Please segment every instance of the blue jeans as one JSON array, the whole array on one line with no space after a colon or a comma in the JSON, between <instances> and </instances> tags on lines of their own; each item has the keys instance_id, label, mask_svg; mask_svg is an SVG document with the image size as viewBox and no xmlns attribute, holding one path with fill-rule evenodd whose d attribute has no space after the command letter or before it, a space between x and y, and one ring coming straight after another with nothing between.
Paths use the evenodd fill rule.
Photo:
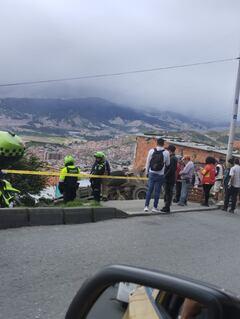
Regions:
<instances>
[{"instance_id":1,"label":"blue jeans","mask_svg":"<svg viewBox=\"0 0 240 319\"><path fill-rule=\"evenodd\" d=\"M146 196L145 206L147 206L148 207L150 202L151 196L153 192L154 188L155 189L154 196L154 207L157 208L160 196L161 188L164 182L164 175L159 175L151 172L149 173L148 182L148 188Z\"/></svg>"},{"instance_id":2,"label":"blue jeans","mask_svg":"<svg viewBox=\"0 0 240 319\"><path fill-rule=\"evenodd\" d=\"M191 185L190 180L187 184L186 180L182 180L181 194L180 197L179 203L182 204L186 204L186 203L188 199L188 194L191 187Z\"/></svg>"}]
</instances>

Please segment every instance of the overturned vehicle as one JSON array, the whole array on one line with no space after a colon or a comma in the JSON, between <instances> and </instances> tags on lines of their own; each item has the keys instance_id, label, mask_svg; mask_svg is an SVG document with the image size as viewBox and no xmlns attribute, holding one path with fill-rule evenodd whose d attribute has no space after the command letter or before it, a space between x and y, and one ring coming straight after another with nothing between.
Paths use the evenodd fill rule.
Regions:
<instances>
[{"instance_id":1,"label":"overturned vehicle","mask_svg":"<svg viewBox=\"0 0 240 319\"><path fill-rule=\"evenodd\" d=\"M136 179L141 176L134 176L134 173L130 172L118 171L112 171L111 176L117 176L122 177L118 179L116 178L103 179L102 188L102 200L124 200L141 199L145 199L146 197L147 185L147 181L140 179ZM81 183L80 185L78 195L79 198L87 198L91 197L91 187L89 186L85 187L81 187ZM136 177L133 179L131 178Z\"/></svg>"}]
</instances>

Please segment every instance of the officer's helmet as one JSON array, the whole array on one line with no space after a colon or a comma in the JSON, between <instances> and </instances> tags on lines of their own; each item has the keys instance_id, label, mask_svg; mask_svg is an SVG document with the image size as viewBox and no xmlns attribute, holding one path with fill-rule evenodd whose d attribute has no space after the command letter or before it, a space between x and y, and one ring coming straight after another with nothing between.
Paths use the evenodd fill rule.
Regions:
<instances>
[{"instance_id":1,"label":"officer's helmet","mask_svg":"<svg viewBox=\"0 0 240 319\"><path fill-rule=\"evenodd\" d=\"M94 156L95 158L104 159L105 158L105 154L103 152L99 151L95 153Z\"/></svg>"},{"instance_id":2,"label":"officer's helmet","mask_svg":"<svg viewBox=\"0 0 240 319\"><path fill-rule=\"evenodd\" d=\"M64 160L64 164L67 165L74 165L74 160L73 156L69 155L68 155L66 156L65 156Z\"/></svg>"},{"instance_id":3,"label":"officer's helmet","mask_svg":"<svg viewBox=\"0 0 240 319\"><path fill-rule=\"evenodd\" d=\"M25 149L25 147L20 137L13 133L12 132L0 131L0 168L3 168L8 165L19 159L23 156Z\"/></svg>"}]
</instances>

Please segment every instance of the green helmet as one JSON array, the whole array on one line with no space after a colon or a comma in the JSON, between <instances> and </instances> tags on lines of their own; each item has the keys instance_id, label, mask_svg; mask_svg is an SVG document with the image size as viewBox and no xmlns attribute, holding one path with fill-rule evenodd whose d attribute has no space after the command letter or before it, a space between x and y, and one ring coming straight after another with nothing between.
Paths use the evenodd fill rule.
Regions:
<instances>
[{"instance_id":1,"label":"green helmet","mask_svg":"<svg viewBox=\"0 0 240 319\"><path fill-rule=\"evenodd\" d=\"M68 165L72 164L73 166L74 162L74 158L70 155L66 155L68 156L65 156L64 160L64 164L67 165Z\"/></svg>"},{"instance_id":2,"label":"green helmet","mask_svg":"<svg viewBox=\"0 0 240 319\"><path fill-rule=\"evenodd\" d=\"M95 153L94 156L94 157L99 158L103 158L101 159L105 158L105 154L103 152L99 151Z\"/></svg>"},{"instance_id":3,"label":"green helmet","mask_svg":"<svg viewBox=\"0 0 240 319\"><path fill-rule=\"evenodd\" d=\"M0 132L0 162L1 168L6 165L10 164L16 160L17 160L23 156L25 148L23 143L20 137L11 132L1 131Z\"/></svg>"}]
</instances>

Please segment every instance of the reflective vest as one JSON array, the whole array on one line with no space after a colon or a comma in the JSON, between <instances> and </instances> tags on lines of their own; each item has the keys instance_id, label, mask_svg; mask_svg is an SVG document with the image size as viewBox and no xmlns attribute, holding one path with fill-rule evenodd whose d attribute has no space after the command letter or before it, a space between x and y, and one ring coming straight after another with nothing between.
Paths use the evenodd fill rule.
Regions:
<instances>
[{"instance_id":1,"label":"reflective vest","mask_svg":"<svg viewBox=\"0 0 240 319\"><path fill-rule=\"evenodd\" d=\"M67 173L72 174L78 174L80 173L80 169L77 167L73 165L70 165L63 168L60 173L61 173L59 180L60 182L64 182L65 186L68 187L73 187L77 185L77 181L79 180L79 177L69 176L65 176L63 175Z\"/></svg>"}]
</instances>

